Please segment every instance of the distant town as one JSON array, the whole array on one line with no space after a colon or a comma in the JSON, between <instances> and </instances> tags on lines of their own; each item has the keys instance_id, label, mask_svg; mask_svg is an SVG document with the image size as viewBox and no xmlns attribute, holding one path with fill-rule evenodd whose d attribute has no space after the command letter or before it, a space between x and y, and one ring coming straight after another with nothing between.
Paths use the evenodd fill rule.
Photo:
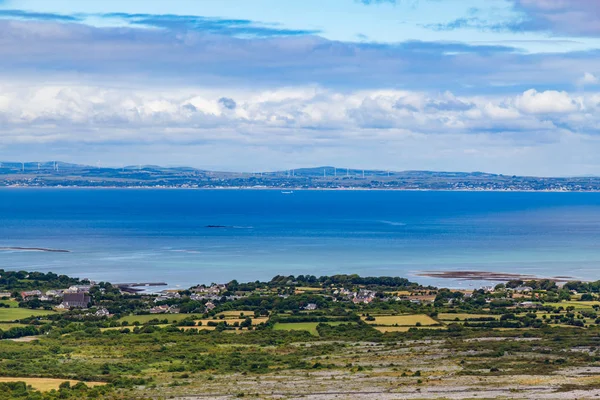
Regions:
<instances>
[{"instance_id":1,"label":"distant town","mask_svg":"<svg viewBox=\"0 0 600 400\"><path fill-rule=\"evenodd\" d=\"M50 162L0 162L0 187L100 187L123 188L197 188L208 189L235 188L292 190L297 189L361 189L416 190L529 191L558 191L585 192L600 191L600 177L539 177L507 175L478 172L448 172L367 170L352 168L340 168L330 166L266 172L255 172L251 173L212 171L197 169L189 167L164 167L149 165L127 166L116 168L82 165L54 161Z\"/></svg>"}]
</instances>

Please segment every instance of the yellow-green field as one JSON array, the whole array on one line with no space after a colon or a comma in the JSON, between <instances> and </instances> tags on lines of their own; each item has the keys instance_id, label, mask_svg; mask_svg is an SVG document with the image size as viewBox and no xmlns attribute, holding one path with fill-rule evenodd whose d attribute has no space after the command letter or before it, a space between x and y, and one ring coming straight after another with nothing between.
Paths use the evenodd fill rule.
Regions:
<instances>
[{"instance_id":1,"label":"yellow-green field","mask_svg":"<svg viewBox=\"0 0 600 400\"><path fill-rule=\"evenodd\" d=\"M445 321L455 321L457 317L459 321L464 321L465 319L476 318L488 318L493 317L491 318L499 319L499 315L483 314L478 314L456 313L440 313L438 316L439 319Z\"/></svg>"},{"instance_id":2,"label":"yellow-green field","mask_svg":"<svg viewBox=\"0 0 600 400\"><path fill-rule=\"evenodd\" d=\"M319 291L323 290L322 288L306 287L296 287L295 289L296 291L305 292L315 291Z\"/></svg>"},{"instance_id":3,"label":"yellow-green field","mask_svg":"<svg viewBox=\"0 0 600 400\"><path fill-rule=\"evenodd\" d=\"M76 384L80 381L63 379L41 378L32 378L10 377L0 377L0 382L24 382L28 385L30 385L35 389L42 391L48 391L53 389L57 390L61 383L68 381L72 385ZM106 384L102 382L83 382L89 387L91 387Z\"/></svg>"},{"instance_id":4,"label":"yellow-green field","mask_svg":"<svg viewBox=\"0 0 600 400\"><path fill-rule=\"evenodd\" d=\"M234 310L232 311L223 311L216 315L221 315L225 316L225 318L233 317L237 318L240 317L240 314L243 314L243 318L250 316L249 317L253 318L254 314L254 311L244 310Z\"/></svg>"},{"instance_id":5,"label":"yellow-green field","mask_svg":"<svg viewBox=\"0 0 600 400\"><path fill-rule=\"evenodd\" d=\"M118 320L118 322L127 321L130 325L137 321L141 324L157 319L162 322L164 319L168 320L168 324L171 324L193 316L195 314L150 314L146 315L132 315L123 317ZM244 321L246 317L239 318L239 313L242 312L246 315L251 318L254 325L267 321L269 317L262 317L254 318L253 313L241 311L235 311L235 315L233 312L226 312L230 314L223 319L216 318L202 319L196 319L195 323L201 322L205 326L210 320L217 323L222 322L227 322L227 324L231 325L236 322L240 323Z\"/></svg>"},{"instance_id":6,"label":"yellow-green field","mask_svg":"<svg viewBox=\"0 0 600 400\"><path fill-rule=\"evenodd\" d=\"M544 303L545 306L560 307L567 308L565 307L573 306L576 310L585 309L592 309L594 305L599 306L600 306L600 301L561 301L563 302L549 303L551 302Z\"/></svg>"},{"instance_id":7,"label":"yellow-green field","mask_svg":"<svg viewBox=\"0 0 600 400\"><path fill-rule=\"evenodd\" d=\"M307 331L316 336L318 336L317 327L319 323L317 322L304 322L300 323L275 323L273 330L290 330ZM341 322L327 322L328 325L340 325L346 323L353 323L345 321L344 322L340 321Z\"/></svg>"},{"instance_id":8,"label":"yellow-green field","mask_svg":"<svg viewBox=\"0 0 600 400\"><path fill-rule=\"evenodd\" d=\"M0 308L0 322L6 322L13 321L25 318L34 316L35 317L48 315L53 313L56 311L40 310L35 310L23 308Z\"/></svg>"},{"instance_id":9,"label":"yellow-green field","mask_svg":"<svg viewBox=\"0 0 600 400\"><path fill-rule=\"evenodd\" d=\"M18 302L14 300L0 300L0 304L6 304L10 306L12 308L17 308L18 306Z\"/></svg>"},{"instance_id":10,"label":"yellow-green field","mask_svg":"<svg viewBox=\"0 0 600 400\"><path fill-rule=\"evenodd\" d=\"M208 322L217 322L215 323L223 322L227 322L228 325L232 325L237 322L241 324L245 319L246 318L228 318L226 319L203 319L195 320L196 324L197 324L202 321L202 325L207 325ZM250 317L252 321L252 325L256 325L268 321L268 317L260 317L256 318Z\"/></svg>"},{"instance_id":11,"label":"yellow-green field","mask_svg":"<svg viewBox=\"0 0 600 400\"><path fill-rule=\"evenodd\" d=\"M28 325L17 323L0 323L0 330L6 331L7 330L17 327L24 327Z\"/></svg>"},{"instance_id":12,"label":"yellow-green field","mask_svg":"<svg viewBox=\"0 0 600 400\"><path fill-rule=\"evenodd\" d=\"M143 324L155 319L162 321L165 319L167 319L169 323L177 322L181 320L189 317L194 314L148 314L146 315L132 315L123 317L118 320L118 322L126 321L132 324L137 321L141 324Z\"/></svg>"},{"instance_id":13,"label":"yellow-green field","mask_svg":"<svg viewBox=\"0 0 600 400\"><path fill-rule=\"evenodd\" d=\"M375 321L365 321L366 316L361 318L367 323L373 325L394 326L414 326L419 322L422 326L437 325L440 323L429 316L422 314L415 314L411 315L390 315L380 316L374 315Z\"/></svg>"},{"instance_id":14,"label":"yellow-green field","mask_svg":"<svg viewBox=\"0 0 600 400\"><path fill-rule=\"evenodd\" d=\"M410 329L412 328L421 329L448 329L444 326L424 326L420 327L408 326L374 326L374 329L384 333L389 332L406 332Z\"/></svg>"}]
</instances>

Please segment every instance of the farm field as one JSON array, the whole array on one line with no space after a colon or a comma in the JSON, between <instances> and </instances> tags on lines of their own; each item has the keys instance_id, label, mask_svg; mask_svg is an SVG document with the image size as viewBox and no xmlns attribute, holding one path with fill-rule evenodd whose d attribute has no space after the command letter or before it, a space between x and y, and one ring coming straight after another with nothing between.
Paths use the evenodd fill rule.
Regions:
<instances>
[{"instance_id":1,"label":"farm field","mask_svg":"<svg viewBox=\"0 0 600 400\"><path fill-rule=\"evenodd\" d=\"M316 329L319 324L318 322L303 322L299 323L275 323L273 330L298 331L306 331L310 332L313 336L319 336L317 329ZM343 322L342 321L338 322L327 322L327 324L332 326L344 324L345 323L350 323L346 321Z\"/></svg>"},{"instance_id":2,"label":"farm field","mask_svg":"<svg viewBox=\"0 0 600 400\"><path fill-rule=\"evenodd\" d=\"M17 327L24 327L28 325L17 323L0 323L0 330L6 331L7 330Z\"/></svg>"},{"instance_id":3,"label":"farm field","mask_svg":"<svg viewBox=\"0 0 600 400\"><path fill-rule=\"evenodd\" d=\"M0 377L0 382L24 382L28 385L30 385L35 389L42 391L57 390L61 383L68 381L72 385L76 384L80 381L63 379L43 378L34 378L12 377ZM106 384L103 382L83 382L89 387L91 387Z\"/></svg>"},{"instance_id":4,"label":"farm field","mask_svg":"<svg viewBox=\"0 0 600 400\"><path fill-rule=\"evenodd\" d=\"M230 311L224 311L217 314L217 316L223 315L226 319L231 317L236 318L244 318L249 316L252 317L254 316L254 311L246 310L232 310ZM241 314L243 314L243 317L240 317Z\"/></svg>"},{"instance_id":5,"label":"farm field","mask_svg":"<svg viewBox=\"0 0 600 400\"><path fill-rule=\"evenodd\" d=\"M374 329L378 330L378 331L383 333L390 332L408 332L410 328L411 329L430 329L428 330L435 329L448 329L444 326L423 326L419 327L411 326L374 326Z\"/></svg>"},{"instance_id":6,"label":"farm field","mask_svg":"<svg viewBox=\"0 0 600 400\"><path fill-rule=\"evenodd\" d=\"M492 318L499 319L500 315L482 314L478 314L456 313L441 313L437 315L439 320L446 321L455 321L457 317L459 321L464 321L465 319L478 318Z\"/></svg>"},{"instance_id":7,"label":"farm field","mask_svg":"<svg viewBox=\"0 0 600 400\"><path fill-rule=\"evenodd\" d=\"M434 325L438 325L439 322L428 316L424 314L411 314L409 315L372 315L376 319L373 321L366 321L366 317L361 317L365 322L369 324L373 325L396 326L394 325L403 326L414 326L418 323L423 326Z\"/></svg>"},{"instance_id":8,"label":"farm field","mask_svg":"<svg viewBox=\"0 0 600 400\"><path fill-rule=\"evenodd\" d=\"M18 306L18 302L14 300L0 300L0 304L3 304L8 305L12 308L17 308Z\"/></svg>"},{"instance_id":9,"label":"farm field","mask_svg":"<svg viewBox=\"0 0 600 400\"><path fill-rule=\"evenodd\" d=\"M207 325L209 321L215 323L223 322L227 322L228 325L231 325L237 322L237 323L241 324L246 318L229 318L223 319L213 318L211 319L201 319L195 320L196 324L202 323L203 326ZM252 321L252 325L256 325L268 321L268 317L257 317L259 318L250 317Z\"/></svg>"},{"instance_id":10,"label":"farm field","mask_svg":"<svg viewBox=\"0 0 600 400\"><path fill-rule=\"evenodd\" d=\"M559 302L553 303L548 302L544 304L547 306L558 307L568 308L566 307L572 306L576 310L588 309L589 310L593 309L594 306L600 306L600 301L563 301Z\"/></svg>"},{"instance_id":11,"label":"farm field","mask_svg":"<svg viewBox=\"0 0 600 400\"><path fill-rule=\"evenodd\" d=\"M322 288L308 287L297 287L294 289L298 292L307 292L316 291L320 291L324 290Z\"/></svg>"},{"instance_id":12,"label":"farm field","mask_svg":"<svg viewBox=\"0 0 600 400\"><path fill-rule=\"evenodd\" d=\"M44 316L55 313L57 311L41 310L35 310L24 308L0 308L0 322L6 322L13 321L30 317Z\"/></svg>"},{"instance_id":13,"label":"farm field","mask_svg":"<svg viewBox=\"0 0 600 400\"><path fill-rule=\"evenodd\" d=\"M193 314L147 314L143 315L131 315L120 318L118 321L119 322L127 321L128 323L132 324L137 321L141 324L143 324L155 319L157 319L160 321L167 319L169 323L177 322L186 318L189 318Z\"/></svg>"}]
</instances>

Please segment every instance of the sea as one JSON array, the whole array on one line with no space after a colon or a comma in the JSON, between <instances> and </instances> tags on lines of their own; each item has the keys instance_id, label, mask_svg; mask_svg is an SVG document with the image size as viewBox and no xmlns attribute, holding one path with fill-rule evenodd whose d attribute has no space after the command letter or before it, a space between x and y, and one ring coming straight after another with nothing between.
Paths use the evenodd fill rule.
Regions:
<instances>
[{"instance_id":1,"label":"sea","mask_svg":"<svg viewBox=\"0 0 600 400\"><path fill-rule=\"evenodd\" d=\"M186 288L200 283L267 280L276 275L309 275L358 274L362 276L399 276L424 284L447 287L469 288L482 286L490 282L421 276L429 271L486 271L535 275L541 277L566 276L583 280L600 280L600 193L338 190L296 190L291 193L273 190L91 189L56 189L2 188L0 197L0 269L52 272L113 283L148 282L166 282L171 288ZM68 252L52 252L32 249L64 250Z\"/></svg>"}]
</instances>

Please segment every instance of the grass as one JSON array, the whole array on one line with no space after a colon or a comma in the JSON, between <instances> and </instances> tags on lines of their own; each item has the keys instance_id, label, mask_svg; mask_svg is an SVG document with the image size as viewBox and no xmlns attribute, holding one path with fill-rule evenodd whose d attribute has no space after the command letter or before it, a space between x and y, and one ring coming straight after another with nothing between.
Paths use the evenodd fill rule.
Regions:
<instances>
[{"instance_id":1,"label":"grass","mask_svg":"<svg viewBox=\"0 0 600 400\"><path fill-rule=\"evenodd\" d=\"M419 322L422 326L437 325L440 323L429 316L422 314L415 314L413 315L400 315L372 316L376 319L373 321L364 321L370 324L376 325L391 326L414 326ZM365 317L362 318L365 320Z\"/></svg>"},{"instance_id":2,"label":"grass","mask_svg":"<svg viewBox=\"0 0 600 400\"><path fill-rule=\"evenodd\" d=\"M163 319L168 319L168 324L172 324L175 320L177 322L190 317L195 314L149 314L147 315L132 315L120 318L118 322L126 321L131 325L136 321L142 324L146 323L152 320L158 319L162 323ZM269 317L262 317L254 318L253 313L241 311L235 311L235 314L230 314L227 316L223 319L216 318L202 319L195 319L196 324L201 321L204 326L210 321L217 322L227 322L229 326L236 322L240 323L244 321L246 317L242 318L239 318L239 313L242 312L251 318L254 326L262 322L266 322ZM226 312L230 313L234 312Z\"/></svg>"},{"instance_id":3,"label":"grass","mask_svg":"<svg viewBox=\"0 0 600 400\"><path fill-rule=\"evenodd\" d=\"M547 306L557 307L561 306L565 308L569 306L573 306L576 310L588 309L592 309L594 305L600 305L600 301L561 301L563 302L552 303L548 302L543 304Z\"/></svg>"},{"instance_id":4,"label":"grass","mask_svg":"<svg viewBox=\"0 0 600 400\"><path fill-rule=\"evenodd\" d=\"M324 290L322 288L314 287L296 287L295 290L296 293L311 292L315 292Z\"/></svg>"},{"instance_id":5,"label":"grass","mask_svg":"<svg viewBox=\"0 0 600 400\"><path fill-rule=\"evenodd\" d=\"M313 335L319 336L317 329L316 329L319 324L318 322L304 322L300 323L275 323L273 330L285 330L290 331L294 330L299 331L307 331ZM347 321L339 322L327 322L327 324L333 326L348 323Z\"/></svg>"},{"instance_id":6,"label":"grass","mask_svg":"<svg viewBox=\"0 0 600 400\"><path fill-rule=\"evenodd\" d=\"M17 308L18 306L18 302L14 300L0 300L0 304L4 304L8 305L12 308Z\"/></svg>"},{"instance_id":7,"label":"grass","mask_svg":"<svg viewBox=\"0 0 600 400\"><path fill-rule=\"evenodd\" d=\"M488 318L493 317L491 318L499 319L499 315L485 314L478 314L456 313L440 313L438 316L439 319L445 321L454 321L457 317L460 321L464 321L465 319L472 318Z\"/></svg>"},{"instance_id":8,"label":"grass","mask_svg":"<svg viewBox=\"0 0 600 400\"><path fill-rule=\"evenodd\" d=\"M412 328L421 329L446 329L446 327L444 326L427 326L423 327L405 326L374 326L374 329L384 333L389 332L406 332L410 329Z\"/></svg>"},{"instance_id":9,"label":"grass","mask_svg":"<svg viewBox=\"0 0 600 400\"><path fill-rule=\"evenodd\" d=\"M222 319L216 319L212 318L214 319L203 319L195 320L196 323L202 322L203 327L204 326L209 322L215 322L217 323L226 321L228 325L232 325L236 322L240 323L240 324L246 319L244 318L229 318L221 320ZM252 321L252 325L257 325L263 322L267 322L268 321L268 317L260 317L256 318L250 317Z\"/></svg>"},{"instance_id":10,"label":"grass","mask_svg":"<svg viewBox=\"0 0 600 400\"><path fill-rule=\"evenodd\" d=\"M0 323L0 330L6 331L13 328L18 327L24 327L28 325L17 323Z\"/></svg>"},{"instance_id":11,"label":"grass","mask_svg":"<svg viewBox=\"0 0 600 400\"><path fill-rule=\"evenodd\" d=\"M243 318L248 317L254 318L254 311L244 310L234 310L230 311L223 311L216 315L223 315L226 317L224 318L233 317L238 318L243 312Z\"/></svg>"},{"instance_id":12,"label":"grass","mask_svg":"<svg viewBox=\"0 0 600 400\"><path fill-rule=\"evenodd\" d=\"M189 317L194 314L148 314L146 315L132 315L123 317L118 320L118 322L126 321L131 324L137 321L141 324L143 324L155 319L157 319L160 321L167 319L169 323L173 323L173 321L179 321Z\"/></svg>"},{"instance_id":13,"label":"grass","mask_svg":"<svg viewBox=\"0 0 600 400\"><path fill-rule=\"evenodd\" d=\"M0 382L18 382L16 381L24 382L28 385L30 385L35 389L45 392L53 389L57 390L60 384L68 380L72 386L78 383L79 381L63 379L41 378L32 378L10 377L0 377ZM91 387L106 384L102 382L83 382L89 387Z\"/></svg>"},{"instance_id":14,"label":"grass","mask_svg":"<svg viewBox=\"0 0 600 400\"><path fill-rule=\"evenodd\" d=\"M48 315L53 313L56 311L40 310L35 310L23 308L0 308L0 322L8 322L34 316L35 317Z\"/></svg>"}]
</instances>

